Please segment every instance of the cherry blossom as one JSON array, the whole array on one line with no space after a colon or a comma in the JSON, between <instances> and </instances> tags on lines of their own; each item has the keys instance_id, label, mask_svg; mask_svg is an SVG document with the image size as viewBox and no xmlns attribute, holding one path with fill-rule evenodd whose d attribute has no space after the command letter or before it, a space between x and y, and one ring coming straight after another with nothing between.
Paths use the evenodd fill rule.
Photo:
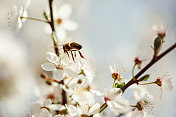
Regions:
<instances>
[{"instance_id":1,"label":"cherry blossom","mask_svg":"<svg viewBox=\"0 0 176 117\"><path fill-rule=\"evenodd\" d=\"M118 69L116 64L114 62L113 68L111 64L110 66L110 70L112 74L112 79L113 77L116 81L116 78L120 83L123 78L121 77L121 73L122 73L126 70L124 68L120 70Z\"/></svg>"},{"instance_id":2,"label":"cherry blossom","mask_svg":"<svg viewBox=\"0 0 176 117\"><path fill-rule=\"evenodd\" d=\"M75 22L69 19L70 15L71 17L72 8L70 4L69 3L66 3L62 4L59 8L59 9L54 8L55 12L54 10L55 14L54 12L55 16L54 16L56 27L56 33L59 40L64 41L66 39L67 35L67 31L74 31L78 28L78 24ZM50 25L46 25L45 30L48 34L52 34L50 33L52 32L50 27L48 26Z\"/></svg>"},{"instance_id":3,"label":"cherry blossom","mask_svg":"<svg viewBox=\"0 0 176 117\"><path fill-rule=\"evenodd\" d=\"M131 115L131 117L144 117L144 113L151 111L153 107L151 103L151 98L146 95L145 94L144 98L137 102L136 106L134 107L136 107L134 111Z\"/></svg>"},{"instance_id":4,"label":"cherry blossom","mask_svg":"<svg viewBox=\"0 0 176 117\"><path fill-rule=\"evenodd\" d=\"M168 77L169 76L168 73L163 74L161 77L159 77L157 78L155 82L160 88L161 86L161 93L159 98L161 99L162 97L163 90L170 91L174 90L173 89L172 78Z\"/></svg>"},{"instance_id":5,"label":"cherry blossom","mask_svg":"<svg viewBox=\"0 0 176 117\"><path fill-rule=\"evenodd\" d=\"M30 5L31 1L32 0L28 0L24 6L21 5L19 10L16 5L12 5L10 8L10 10L8 14L8 25L10 25L14 23L16 23L16 28L19 29L22 27L22 23L27 19L23 19L28 16L27 10L26 10L29 5Z\"/></svg>"}]
</instances>

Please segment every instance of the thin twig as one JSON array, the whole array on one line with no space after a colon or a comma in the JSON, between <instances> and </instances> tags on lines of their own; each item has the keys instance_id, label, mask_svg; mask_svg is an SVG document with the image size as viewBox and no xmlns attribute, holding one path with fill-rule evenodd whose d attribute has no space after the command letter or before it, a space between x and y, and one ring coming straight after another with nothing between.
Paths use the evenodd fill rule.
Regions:
<instances>
[{"instance_id":1,"label":"thin twig","mask_svg":"<svg viewBox=\"0 0 176 117\"><path fill-rule=\"evenodd\" d=\"M26 19L31 20L38 21L46 23L49 23L49 21L36 18L27 17L23 17L22 15L21 19Z\"/></svg>"},{"instance_id":2,"label":"thin twig","mask_svg":"<svg viewBox=\"0 0 176 117\"><path fill-rule=\"evenodd\" d=\"M136 80L137 79L146 71L159 60L170 52L174 49L176 48L176 43L173 44L173 45L166 50L161 54L158 56L154 56L152 60L147 64L149 65L147 65L136 75L135 76ZM120 89L123 91L127 90L125 89L127 88L133 84L137 82L132 81L134 80L133 79L129 81L125 86Z\"/></svg>"}]
</instances>

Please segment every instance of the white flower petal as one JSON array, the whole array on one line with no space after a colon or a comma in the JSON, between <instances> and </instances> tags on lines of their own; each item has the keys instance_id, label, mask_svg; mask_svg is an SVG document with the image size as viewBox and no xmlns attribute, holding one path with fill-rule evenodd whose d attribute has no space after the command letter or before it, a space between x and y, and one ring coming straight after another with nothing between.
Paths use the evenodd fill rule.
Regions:
<instances>
[{"instance_id":1,"label":"white flower petal","mask_svg":"<svg viewBox=\"0 0 176 117\"><path fill-rule=\"evenodd\" d=\"M71 20L67 19L66 18L63 22L63 24L62 24L65 29L69 31L74 31L78 28L78 24L75 22Z\"/></svg>"},{"instance_id":2,"label":"white flower petal","mask_svg":"<svg viewBox=\"0 0 176 117\"><path fill-rule=\"evenodd\" d=\"M144 112L143 111L139 111L138 115L136 116L139 117L144 117Z\"/></svg>"},{"instance_id":3,"label":"white flower petal","mask_svg":"<svg viewBox=\"0 0 176 117\"><path fill-rule=\"evenodd\" d=\"M163 83L163 88L167 90L168 91L172 91L173 90L173 86L172 82L170 78L168 78L164 80Z\"/></svg>"},{"instance_id":4,"label":"white flower petal","mask_svg":"<svg viewBox=\"0 0 176 117\"><path fill-rule=\"evenodd\" d=\"M99 113L98 113L93 116L94 117L101 117Z\"/></svg>"},{"instance_id":5,"label":"white flower petal","mask_svg":"<svg viewBox=\"0 0 176 117\"><path fill-rule=\"evenodd\" d=\"M51 104L52 102L52 100L50 99L46 99L48 100L43 100L43 106L46 106ZM41 101L42 101L42 100L41 99Z\"/></svg>"},{"instance_id":6,"label":"white flower petal","mask_svg":"<svg viewBox=\"0 0 176 117\"><path fill-rule=\"evenodd\" d=\"M18 13L19 16L17 17L21 17L23 15L24 7L22 6L20 6L20 9Z\"/></svg>"},{"instance_id":7,"label":"white flower petal","mask_svg":"<svg viewBox=\"0 0 176 117\"><path fill-rule=\"evenodd\" d=\"M38 114L40 111L41 105L38 103L32 103L31 106L31 110L32 114Z\"/></svg>"},{"instance_id":8,"label":"white flower petal","mask_svg":"<svg viewBox=\"0 0 176 117\"><path fill-rule=\"evenodd\" d=\"M65 106L58 104L52 104L48 106L46 106L53 110L64 110L65 108Z\"/></svg>"},{"instance_id":9,"label":"white flower petal","mask_svg":"<svg viewBox=\"0 0 176 117\"><path fill-rule=\"evenodd\" d=\"M99 112L100 105L101 104L97 103L95 104L90 108L89 112L91 115Z\"/></svg>"},{"instance_id":10,"label":"white flower petal","mask_svg":"<svg viewBox=\"0 0 176 117\"><path fill-rule=\"evenodd\" d=\"M65 29L61 28L56 28L56 33L58 40L63 41L66 39L66 33Z\"/></svg>"},{"instance_id":11,"label":"white flower petal","mask_svg":"<svg viewBox=\"0 0 176 117\"><path fill-rule=\"evenodd\" d=\"M90 92L91 92L98 96L103 96L104 94L97 90L92 90L91 88Z\"/></svg>"},{"instance_id":12,"label":"white flower petal","mask_svg":"<svg viewBox=\"0 0 176 117\"><path fill-rule=\"evenodd\" d=\"M56 66L53 64L49 62L47 62L41 65L41 67L46 71L52 71L56 69Z\"/></svg>"},{"instance_id":13,"label":"white flower petal","mask_svg":"<svg viewBox=\"0 0 176 117\"><path fill-rule=\"evenodd\" d=\"M27 9L31 3L31 0L27 0L27 1L24 8Z\"/></svg>"},{"instance_id":14,"label":"white flower petal","mask_svg":"<svg viewBox=\"0 0 176 117\"><path fill-rule=\"evenodd\" d=\"M17 23L17 30L21 29L22 27L22 22L20 18L18 18Z\"/></svg>"},{"instance_id":15,"label":"white flower petal","mask_svg":"<svg viewBox=\"0 0 176 117\"><path fill-rule=\"evenodd\" d=\"M139 114L139 112L137 108L136 108L131 115L131 117L137 117Z\"/></svg>"},{"instance_id":16,"label":"white flower petal","mask_svg":"<svg viewBox=\"0 0 176 117\"><path fill-rule=\"evenodd\" d=\"M119 106L116 102L112 101L107 101L107 104L111 111L117 115L121 113L119 113L120 107L117 106Z\"/></svg>"},{"instance_id":17,"label":"white flower petal","mask_svg":"<svg viewBox=\"0 0 176 117\"><path fill-rule=\"evenodd\" d=\"M63 78L64 71L62 70L56 70L54 71L53 72L53 78L59 81L63 80L64 76Z\"/></svg>"},{"instance_id":18,"label":"white flower petal","mask_svg":"<svg viewBox=\"0 0 176 117\"><path fill-rule=\"evenodd\" d=\"M123 104L123 102L120 100L118 102L115 102L115 101L107 101L107 104L111 110L112 111L116 114L118 115L119 113L126 113L130 111L130 107L125 104ZM119 103L118 103L119 102Z\"/></svg>"},{"instance_id":19,"label":"white flower petal","mask_svg":"<svg viewBox=\"0 0 176 117\"><path fill-rule=\"evenodd\" d=\"M114 73L114 70L111 65L109 65L111 73Z\"/></svg>"},{"instance_id":20,"label":"white flower petal","mask_svg":"<svg viewBox=\"0 0 176 117\"><path fill-rule=\"evenodd\" d=\"M52 117L64 117L66 116L62 115L58 114L60 115L55 115Z\"/></svg>"},{"instance_id":21,"label":"white flower petal","mask_svg":"<svg viewBox=\"0 0 176 117\"><path fill-rule=\"evenodd\" d=\"M59 60L58 56L54 53L50 52L47 52L46 55L47 60L57 65L59 61Z\"/></svg>"},{"instance_id":22,"label":"white flower petal","mask_svg":"<svg viewBox=\"0 0 176 117\"><path fill-rule=\"evenodd\" d=\"M78 76L79 75L75 72L69 69L66 69L64 70L65 74L66 74L71 77L73 78Z\"/></svg>"},{"instance_id":23,"label":"white flower petal","mask_svg":"<svg viewBox=\"0 0 176 117\"><path fill-rule=\"evenodd\" d=\"M66 104L66 108L67 108L70 115L74 116L78 115L78 109L72 105L67 106Z\"/></svg>"},{"instance_id":24,"label":"white flower petal","mask_svg":"<svg viewBox=\"0 0 176 117\"><path fill-rule=\"evenodd\" d=\"M71 15L72 9L71 5L68 3L63 4L59 9L58 12L58 17L63 18L67 18Z\"/></svg>"},{"instance_id":25,"label":"white flower petal","mask_svg":"<svg viewBox=\"0 0 176 117\"><path fill-rule=\"evenodd\" d=\"M24 10L22 16L24 17L28 17L28 13L27 10ZM25 22L26 20L27 19L22 19L22 22Z\"/></svg>"},{"instance_id":26,"label":"white flower petal","mask_svg":"<svg viewBox=\"0 0 176 117\"><path fill-rule=\"evenodd\" d=\"M108 88L110 89L105 89L105 97L107 97L112 100L118 98L120 95L121 97L122 91L122 90L118 88Z\"/></svg>"},{"instance_id":27,"label":"white flower petal","mask_svg":"<svg viewBox=\"0 0 176 117\"><path fill-rule=\"evenodd\" d=\"M72 95L73 100L76 100L74 101L79 102L79 96L77 95Z\"/></svg>"},{"instance_id":28,"label":"white flower petal","mask_svg":"<svg viewBox=\"0 0 176 117\"><path fill-rule=\"evenodd\" d=\"M17 19L18 15L18 9L16 5L12 5L9 10L8 15L8 24L10 25L14 23L16 20L17 22L18 17Z\"/></svg>"},{"instance_id":29,"label":"white flower petal","mask_svg":"<svg viewBox=\"0 0 176 117\"><path fill-rule=\"evenodd\" d=\"M52 115L50 113L47 109L44 108L42 109L41 110L40 116L43 117L52 117Z\"/></svg>"}]
</instances>

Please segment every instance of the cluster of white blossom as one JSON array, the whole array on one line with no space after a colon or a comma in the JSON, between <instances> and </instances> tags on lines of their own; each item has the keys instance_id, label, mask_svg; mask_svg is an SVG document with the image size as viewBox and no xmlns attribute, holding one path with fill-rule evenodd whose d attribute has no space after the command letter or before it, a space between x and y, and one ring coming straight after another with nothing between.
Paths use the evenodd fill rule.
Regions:
<instances>
[{"instance_id":1,"label":"cluster of white blossom","mask_svg":"<svg viewBox=\"0 0 176 117\"><path fill-rule=\"evenodd\" d=\"M41 76L46 82L46 87L38 90L38 95L39 99L35 102L31 103L31 111L30 115L33 117L89 117L99 117L101 112L108 106L113 113L117 115L124 115L134 117L142 117L147 116L146 112L150 111L153 106L150 101L154 98L140 85L139 81L132 87L134 96L133 98L138 101L133 105L129 103L133 103L124 98L123 95L124 91L120 89L125 85L125 81L121 83L122 79L121 73L125 71L123 69L119 71L116 64L113 66L110 65L110 70L112 74L114 81L113 87L105 88L103 93L99 91L92 89L92 85L95 77L95 71L90 65L87 59L85 59L78 49L75 47L72 48L71 43L63 43L68 42L68 38L67 31L73 31L78 28L78 24L70 19L70 17L72 10L70 3L63 3L58 9L57 6L53 5L53 9L54 21L56 33L57 41L65 44L62 44L69 47L60 46L63 48L59 50L59 57L56 53L50 52L46 53L47 62L43 63L41 66L46 72L41 74ZM31 1L29 0L26 5L18 10L17 6L13 5L9 13L9 24L16 22L18 29L22 27L22 23L26 19L31 19L33 18L28 18L26 9ZM171 80L164 77L158 77L155 82L149 84L155 83L163 89L167 89L172 90L172 85ZM136 56L135 61L135 65L138 65L138 69L141 69L141 65L143 60ZM45 29L48 34L52 34L51 25L47 22ZM104 105L99 104L96 99L97 96L103 98ZM49 16L49 8L47 8L45 17L49 22L51 19ZM46 74L51 71L53 75L50 77ZM79 52L80 56L76 56ZM144 79L140 81L145 81ZM70 56L71 53L72 59Z\"/></svg>"}]
</instances>

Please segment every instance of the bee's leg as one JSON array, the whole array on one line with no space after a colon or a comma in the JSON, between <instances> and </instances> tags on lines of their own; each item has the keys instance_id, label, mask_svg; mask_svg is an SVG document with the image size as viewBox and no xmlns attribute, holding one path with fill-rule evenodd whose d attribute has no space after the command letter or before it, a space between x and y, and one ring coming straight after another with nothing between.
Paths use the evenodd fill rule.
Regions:
<instances>
[{"instance_id":1,"label":"bee's leg","mask_svg":"<svg viewBox=\"0 0 176 117\"><path fill-rule=\"evenodd\" d=\"M66 51L66 53L69 59L70 59L70 57L68 51Z\"/></svg>"},{"instance_id":2,"label":"bee's leg","mask_svg":"<svg viewBox=\"0 0 176 117\"><path fill-rule=\"evenodd\" d=\"M74 55L76 59L76 52L74 52Z\"/></svg>"},{"instance_id":3,"label":"bee's leg","mask_svg":"<svg viewBox=\"0 0 176 117\"><path fill-rule=\"evenodd\" d=\"M72 50L71 52L72 58L74 62L75 62Z\"/></svg>"},{"instance_id":4,"label":"bee's leg","mask_svg":"<svg viewBox=\"0 0 176 117\"><path fill-rule=\"evenodd\" d=\"M84 59L84 57L80 51L78 51L82 59L83 57Z\"/></svg>"}]
</instances>

